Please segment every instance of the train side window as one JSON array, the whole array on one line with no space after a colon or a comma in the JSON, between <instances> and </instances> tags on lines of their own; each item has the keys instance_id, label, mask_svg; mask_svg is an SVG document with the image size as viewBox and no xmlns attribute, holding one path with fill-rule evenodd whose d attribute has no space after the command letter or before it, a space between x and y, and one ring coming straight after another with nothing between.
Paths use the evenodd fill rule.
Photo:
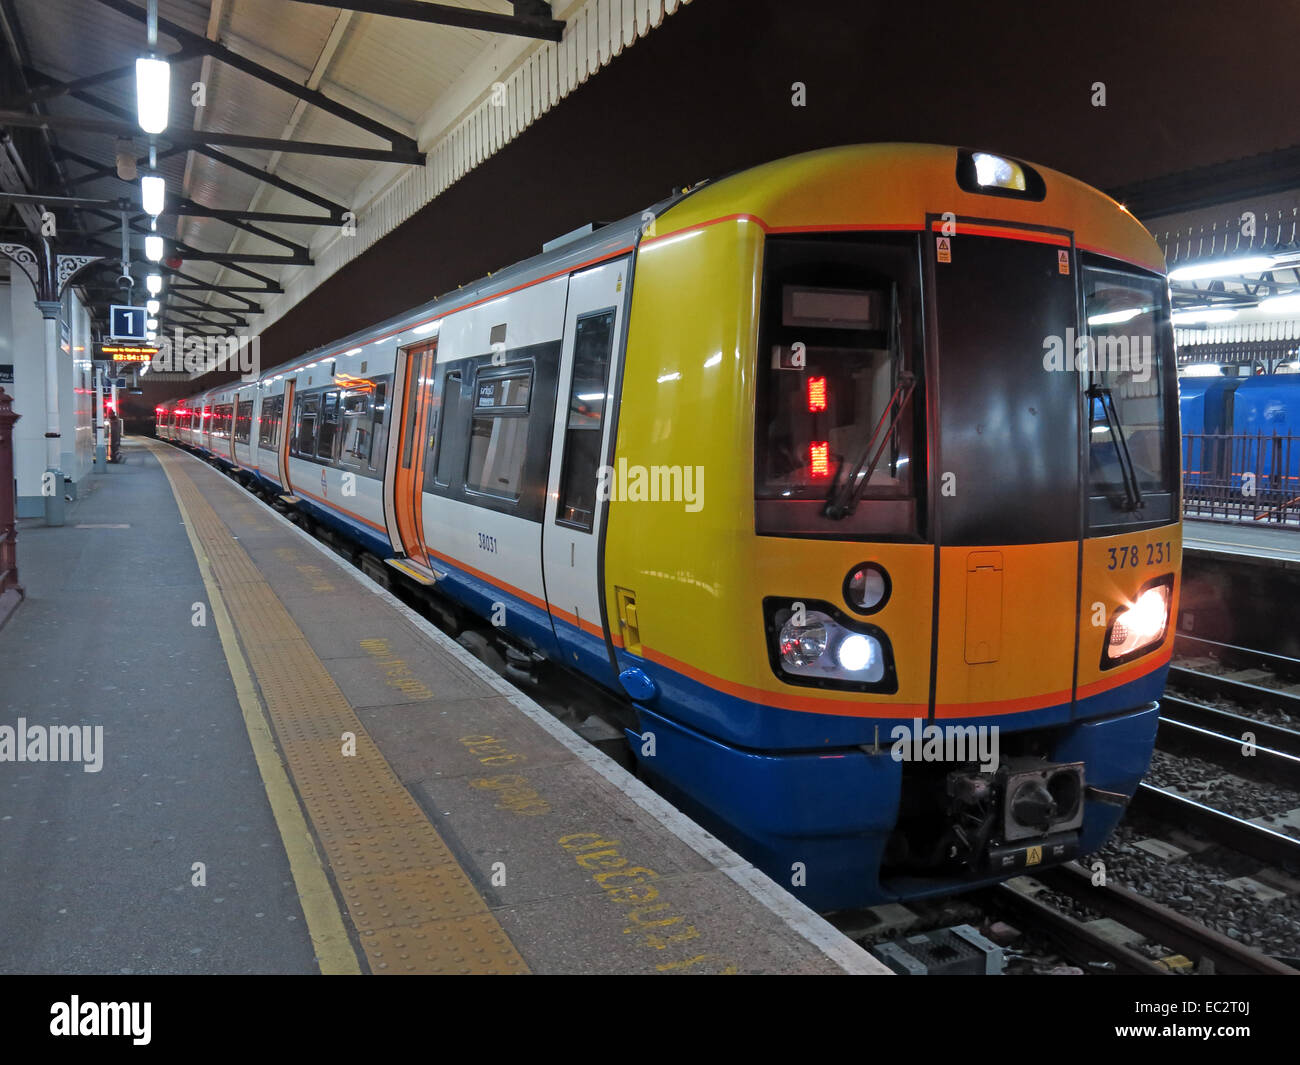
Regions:
<instances>
[{"instance_id":1,"label":"train side window","mask_svg":"<svg viewBox=\"0 0 1300 1065\"><path fill-rule=\"evenodd\" d=\"M345 391L340 394L340 403L342 423L342 442L340 450L340 461L347 465L360 467L368 456L371 436L371 394L368 387L362 390Z\"/></svg>"},{"instance_id":2,"label":"train side window","mask_svg":"<svg viewBox=\"0 0 1300 1065\"><path fill-rule=\"evenodd\" d=\"M527 448L532 380L531 369L517 370L477 376L465 482L467 490L491 495L516 502L520 497Z\"/></svg>"},{"instance_id":3,"label":"train side window","mask_svg":"<svg viewBox=\"0 0 1300 1065\"><path fill-rule=\"evenodd\" d=\"M372 409L372 418L370 430L370 448L368 456L368 465L370 470L375 471L381 470L385 459L387 443L388 418L386 418L387 406L388 383L387 379L376 380Z\"/></svg>"},{"instance_id":4,"label":"train side window","mask_svg":"<svg viewBox=\"0 0 1300 1065\"><path fill-rule=\"evenodd\" d=\"M557 523L590 532L593 527L603 419L607 398L607 383L614 336L615 310L611 309L578 317L575 328L573 367L561 469L559 499L556 516Z\"/></svg>"},{"instance_id":5,"label":"train side window","mask_svg":"<svg viewBox=\"0 0 1300 1065\"><path fill-rule=\"evenodd\" d=\"M277 445L284 397L282 395L264 397L261 415L259 419L259 447L272 449Z\"/></svg>"},{"instance_id":6,"label":"train side window","mask_svg":"<svg viewBox=\"0 0 1300 1065\"><path fill-rule=\"evenodd\" d=\"M450 483L452 467L450 442L447 437L447 424L459 406L462 392L462 375L460 371L452 371L445 375L439 411L439 424L437 428L437 453L434 476L435 484L446 488Z\"/></svg>"},{"instance_id":7,"label":"train side window","mask_svg":"<svg viewBox=\"0 0 1300 1065\"><path fill-rule=\"evenodd\" d=\"M294 455L301 457L310 457L314 454L315 446L317 422L319 414L320 398L319 393L301 397L297 404L296 431L291 450Z\"/></svg>"},{"instance_id":8,"label":"train side window","mask_svg":"<svg viewBox=\"0 0 1300 1065\"><path fill-rule=\"evenodd\" d=\"M316 458L329 462L335 461L337 455L337 445L339 437L340 417L339 392L331 390L323 394L316 452Z\"/></svg>"},{"instance_id":9,"label":"train side window","mask_svg":"<svg viewBox=\"0 0 1300 1065\"><path fill-rule=\"evenodd\" d=\"M252 400L246 400L238 404L235 422L235 438L237 442L246 444L250 441L251 427L251 416L253 405Z\"/></svg>"}]
</instances>

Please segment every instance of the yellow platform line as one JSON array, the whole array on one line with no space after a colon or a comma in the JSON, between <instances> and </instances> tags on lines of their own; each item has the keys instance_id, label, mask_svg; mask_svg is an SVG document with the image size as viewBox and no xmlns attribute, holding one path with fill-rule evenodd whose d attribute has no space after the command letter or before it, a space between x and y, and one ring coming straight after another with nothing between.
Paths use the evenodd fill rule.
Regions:
<instances>
[{"instance_id":1,"label":"yellow platform line","mask_svg":"<svg viewBox=\"0 0 1300 1065\"><path fill-rule=\"evenodd\" d=\"M287 610L182 466L185 459L168 446L148 443L168 476L201 569L255 751L324 972L356 972L359 968L297 799L320 842L372 973L523 973L528 968L450 850L388 764ZM267 725L268 716L293 783L285 777ZM252 686L250 667L261 693L260 703Z\"/></svg>"}]
</instances>

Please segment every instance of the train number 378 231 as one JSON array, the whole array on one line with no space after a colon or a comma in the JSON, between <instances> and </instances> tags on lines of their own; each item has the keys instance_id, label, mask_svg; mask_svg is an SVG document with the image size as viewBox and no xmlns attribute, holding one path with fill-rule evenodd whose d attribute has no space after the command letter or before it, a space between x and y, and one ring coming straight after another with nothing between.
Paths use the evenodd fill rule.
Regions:
<instances>
[{"instance_id":1,"label":"train number 378 231","mask_svg":"<svg viewBox=\"0 0 1300 1065\"><path fill-rule=\"evenodd\" d=\"M1154 565L1173 562L1172 545L1170 541L1149 543L1145 545L1132 545L1108 548L1108 570L1134 568L1142 564L1143 548L1145 546L1145 564Z\"/></svg>"}]
</instances>

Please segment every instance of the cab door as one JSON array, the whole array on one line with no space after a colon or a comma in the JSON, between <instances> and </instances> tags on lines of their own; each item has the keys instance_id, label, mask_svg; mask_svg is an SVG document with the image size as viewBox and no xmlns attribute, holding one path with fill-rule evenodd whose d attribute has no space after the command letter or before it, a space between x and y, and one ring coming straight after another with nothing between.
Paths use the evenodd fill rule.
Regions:
<instances>
[{"instance_id":1,"label":"cab door","mask_svg":"<svg viewBox=\"0 0 1300 1065\"><path fill-rule=\"evenodd\" d=\"M931 471L935 542L939 568L934 689L935 717L981 718L1041 709L1048 722L1070 718L1074 694L1080 539L1080 390L1073 360L1078 319L1075 258L1071 235L1061 231L957 220L955 234L933 227L927 238L933 282L932 380L936 385L936 461Z\"/></svg>"},{"instance_id":2,"label":"cab door","mask_svg":"<svg viewBox=\"0 0 1300 1065\"><path fill-rule=\"evenodd\" d=\"M612 670L598 571L605 506L597 485L608 454L614 367L622 345L630 259L626 257L571 275L557 393L558 397L542 535L542 556L547 604L564 661L591 674Z\"/></svg>"}]
</instances>

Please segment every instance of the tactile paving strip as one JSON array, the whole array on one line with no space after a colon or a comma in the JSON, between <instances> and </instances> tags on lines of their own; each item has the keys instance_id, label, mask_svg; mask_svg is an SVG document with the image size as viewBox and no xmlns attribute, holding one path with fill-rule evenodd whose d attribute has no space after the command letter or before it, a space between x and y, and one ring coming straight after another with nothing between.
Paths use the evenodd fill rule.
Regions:
<instances>
[{"instance_id":1,"label":"tactile paving strip","mask_svg":"<svg viewBox=\"0 0 1300 1065\"><path fill-rule=\"evenodd\" d=\"M526 965L443 840L397 777L278 597L188 474L182 457L161 446L152 450L166 468L191 517L256 679L293 782L321 843L372 972L438 974L527 972ZM345 735L354 736L355 754L344 756Z\"/></svg>"}]
</instances>

